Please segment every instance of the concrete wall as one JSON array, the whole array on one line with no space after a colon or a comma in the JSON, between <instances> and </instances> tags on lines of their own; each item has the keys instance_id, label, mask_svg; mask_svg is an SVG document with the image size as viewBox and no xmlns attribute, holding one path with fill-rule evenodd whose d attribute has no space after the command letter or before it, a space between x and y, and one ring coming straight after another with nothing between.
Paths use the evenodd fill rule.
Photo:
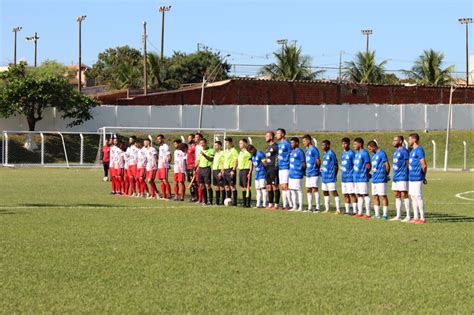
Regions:
<instances>
[{"instance_id":1,"label":"concrete wall","mask_svg":"<svg viewBox=\"0 0 474 315\"><path fill-rule=\"evenodd\" d=\"M203 112L203 128L224 128L229 130L250 131L261 131L283 127L290 131L361 131L384 130L437 130L446 128L448 105L426 105L422 104L404 105L361 105L205 105ZM143 106L123 106L105 105L94 109L93 113L94 119L74 128L66 128L67 124L54 109L48 109L44 114L44 119L37 124L36 130L51 131L80 131L87 132L96 131L103 126L181 128L197 128L198 124L199 110L199 105ZM473 129L474 113L474 104L455 104L453 108L453 129ZM0 119L0 130L27 130L28 126L24 117L13 117L8 119Z\"/></svg>"}]
</instances>

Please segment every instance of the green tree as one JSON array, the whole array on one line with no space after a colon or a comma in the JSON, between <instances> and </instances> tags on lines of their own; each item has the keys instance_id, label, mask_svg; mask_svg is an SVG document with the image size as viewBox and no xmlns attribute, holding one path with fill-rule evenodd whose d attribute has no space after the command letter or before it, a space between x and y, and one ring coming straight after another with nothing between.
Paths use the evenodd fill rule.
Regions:
<instances>
[{"instance_id":1,"label":"green tree","mask_svg":"<svg viewBox=\"0 0 474 315\"><path fill-rule=\"evenodd\" d=\"M61 118L70 120L69 127L79 125L92 118L90 110L98 104L95 100L80 94L71 86L65 76L46 69L50 65L46 65L44 69L38 69L27 68L25 63L21 63L17 65L11 65L7 71L0 74L0 117L7 118L16 114L21 115L26 117L30 131L34 131L36 123L43 119L43 112L46 107L56 107L61 114Z\"/></svg>"},{"instance_id":2,"label":"green tree","mask_svg":"<svg viewBox=\"0 0 474 315\"><path fill-rule=\"evenodd\" d=\"M138 88L142 86L142 82L143 56L139 50L126 46L120 46L122 47L109 48L98 55L98 60L86 74L90 78L94 78L97 85L107 85L114 89L131 88Z\"/></svg>"},{"instance_id":3,"label":"green tree","mask_svg":"<svg viewBox=\"0 0 474 315\"><path fill-rule=\"evenodd\" d=\"M269 76L273 79L286 80L312 80L325 71L312 71L311 64L311 57L302 54L302 48L295 45L286 45L280 50L274 52L274 56L277 62L264 66L260 71L260 74Z\"/></svg>"},{"instance_id":4,"label":"green tree","mask_svg":"<svg viewBox=\"0 0 474 315\"><path fill-rule=\"evenodd\" d=\"M165 57L162 61L157 53L150 53L147 55L148 69L148 84L149 88L157 90L165 90L176 89L180 86L180 82L174 77L171 68L171 60Z\"/></svg>"},{"instance_id":5,"label":"green tree","mask_svg":"<svg viewBox=\"0 0 474 315\"><path fill-rule=\"evenodd\" d=\"M368 84L373 83L390 83L391 77L388 77L385 72L385 66L387 62L386 60L379 63L376 62L375 51L369 51L365 52L358 52L354 61L346 62L346 71L345 69L344 77L350 81L356 83Z\"/></svg>"},{"instance_id":6,"label":"green tree","mask_svg":"<svg viewBox=\"0 0 474 315\"><path fill-rule=\"evenodd\" d=\"M432 49L426 50L416 59L414 64L410 71L405 72L408 78L415 80L416 83L420 84L433 86L446 85L450 84L453 80L452 73L454 70L454 64L443 69L443 63L444 55L442 52L438 52Z\"/></svg>"},{"instance_id":7,"label":"green tree","mask_svg":"<svg viewBox=\"0 0 474 315\"><path fill-rule=\"evenodd\" d=\"M182 84L195 83L201 82L204 74L208 80L214 81L223 80L228 78L228 73L231 67L219 54L208 50L204 50L199 52L188 54L180 52L175 52L170 59L170 70L174 79Z\"/></svg>"}]
</instances>

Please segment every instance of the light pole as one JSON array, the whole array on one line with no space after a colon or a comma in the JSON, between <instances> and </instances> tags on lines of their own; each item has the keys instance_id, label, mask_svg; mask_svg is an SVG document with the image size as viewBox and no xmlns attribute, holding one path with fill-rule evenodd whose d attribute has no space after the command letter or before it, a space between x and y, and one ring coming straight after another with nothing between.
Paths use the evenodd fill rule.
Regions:
<instances>
[{"instance_id":1,"label":"light pole","mask_svg":"<svg viewBox=\"0 0 474 315\"><path fill-rule=\"evenodd\" d=\"M468 25L472 23L474 19L470 18L461 18L457 20L460 22L460 23L465 25L465 32L466 40L465 38L466 62L466 86L469 86L469 61L468 42Z\"/></svg>"},{"instance_id":2,"label":"light pole","mask_svg":"<svg viewBox=\"0 0 474 315\"><path fill-rule=\"evenodd\" d=\"M282 52L283 52L286 45L287 45L288 41L287 39L279 39L275 42L277 42L277 44L282 46Z\"/></svg>"},{"instance_id":3,"label":"light pole","mask_svg":"<svg viewBox=\"0 0 474 315\"><path fill-rule=\"evenodd\" d=\"M22 27L20 26L12 28L12 32L14 33L14 65L16 65L17 55L17 33L21 31L22 29Z\"/></svg>"},{"instance_id":4,"label":"light pole","mask_svg":"<svg viewBox=\"0 0 474 315\"><path fill-rule=\"evenodd\" d=\"M29 41L33 41L34 43L34 67L37 67L37 40L40 38L37 36L37 32L35 32L34 36L26 37L26 40Z\"/></svg>"},{"instance_id":5,"label":"light pole","mask_svg":"<svg viewBox=\"0 0 474 315\"><path fill-rule=\"evenodd\" d=\"M369 38L371 34L372 36L373 30L369 29L363 29L362 31L361 29L361 33L365 36L366 36L366 52L370 51L369 50Z\"/></svg>"},{"instance_id":6,"label":"light pole","mask_svg":"<svg viewBox=\"0 0 474 315\"><path fill-rule=\"evenodd\" d=\"M82 65L81 54L82 36L81 32L82 24L86 17L86 15L82 15L82 16L77 17L78 27L79 27L78 32L78 80L78 90L80 94L82 90Z\"/></svg>"},{"instance_id":7,"label":"light pole","mask_svg":"<svg viewBox=\"0 0 474 315\"><path fill-rule=\"evenodd\" d=\"M147 95L147 23L145 20L143 23L143 69L144 89L144 95Z\"/></svg>"},{"instance_id":8,"label":"light pole","mask_svg":"<svg viewBox=\"0 0 474 315\"><path fill-rule=\"evenodd\" d=\"M165 12L169 11L171 10L171 6L160 6L159 11L160 12L162 13L162 23L161 42L161 46L160 59L163 60L164 52L164 34L165 16Z\"/></svg>"}]
</instances>

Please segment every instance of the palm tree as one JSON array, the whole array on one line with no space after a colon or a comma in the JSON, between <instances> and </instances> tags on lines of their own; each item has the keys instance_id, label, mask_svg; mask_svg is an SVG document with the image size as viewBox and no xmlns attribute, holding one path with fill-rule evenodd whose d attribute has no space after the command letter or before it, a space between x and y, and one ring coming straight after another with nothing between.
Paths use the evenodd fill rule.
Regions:
<instances>
[{"instance_id":1,"label":"palm tree","mask_svg":"<svg viewBox=\"0 0 474 315\"><path fill-rule=\"evenodd\" d=\"M358 52L354 61L346 62L346 70L343 76L350 81L356 83L370 84L371 83L388 83L389 79L385 72L385 66L388 61L385 60L378 64L376 62L375 51Z\"/></svg>"},{"instance_id":2,"label":"palm tree","mask_svg":"<svg viewBox=\"0 0 474 315\"><path fill-rule=\"evenodd\" d=\"M450 84L453 80L451 74L454 69L453 65L447 67L443 69L443 63L444 55L442 52L438 52L432 49L426 50L416 59L414 64L410 71L405 71L405 74L409 77L407 78L413 79L419 84L434 86L442 85L446 85Z\"/></svg>"},{"instance_id":3,"label":"palm tree","mask_svg":"<svg viewBox=\"0 0 474 315\"><path fill-rule=\"evenodd\" d=\"M116 71L112 74L113 79L112 82L112 87L118 89L130 89L141 88L143 84L142 74L142 70L140 66L134 64L128 61L124 61L119 64Z\"/></svg>"},{"instance_id":4,"label":"palm tree","mask_svg":"<svg viewBox=\"0 0 474 315\"><path fill-rule=\"evenodd\" d=\"M302 54L302 48L295 45L285 45L281 50L274 53L276 59L276 63L266 65L261 69L260 74L269 76L273 79L288 80L312 80L325 71L319 71L313 72L311 68L311 57Z\"/></svg>"},{"instance_id":5,"label":"palm tree","mask_svg":"<svg viewBox=\"0 0 474 315\"><path fill-rule=\"evenodd\" d=\"M179 88L180 84L177 80L173 79L171 67L170 63L168 59L161 60L160 56L156 53L149 53L147 57L148 65L148 72L149 74L148 85L151 89L166 90Z\"/></svg>"}]
</instances>

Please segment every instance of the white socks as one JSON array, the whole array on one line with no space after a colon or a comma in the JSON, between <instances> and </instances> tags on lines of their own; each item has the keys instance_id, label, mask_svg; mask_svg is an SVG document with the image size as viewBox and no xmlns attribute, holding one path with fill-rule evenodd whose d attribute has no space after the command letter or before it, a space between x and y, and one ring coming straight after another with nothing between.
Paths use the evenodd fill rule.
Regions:
<instances>
[{"instance_id":1,"label":"white socks","mask_svg":"<svg viewBox=\"0 0 474 315\"><path fill-rule=\"evenodd\" d=\"M357 214L358 204L357 202L353 202L352 204L353 212L351 213L356 214Z\"/></svg>"},{"instance_id":2,"label":"white socks","mask_svg":"<svg viewBox=\"0 0 474 315\"><path fill-rule=\"evenodd\" d=\"M297 197L296 190L291 190L291 195L292 205L293 203L292 207L292 211L293 210L297 209L296 204L297 200L296 199Z\"/></svg>"},{"instance_id":3,"label":"white socks","mask_svg":"<svg viewBox=\"0 0 474 315\"><path fill-rule=\"evenodd\" d=\"M370 216L370 209L371 211L370 204L370 198L369 196L365 196L364 198L366 211L366 215L369 216Z\"/></svg>"},{"instance_id":4,"label":"white socks","mask_svg":"<svg viewBox=\"0 0 474 315\"><path fill-rule=\"evenodd\" d=\"M297 193L298 198L299 210L302 210L303 206L303 192L302 190L298 190ZM293 207L296 208L296 203L294 203Z\"/></svg>"},{"instance_id":5,"label":"white socks","mask_svg":"<svg viewBox=\"0 0 474 315\"><path fill-rule=\"evenodd\" d=\"M312 210L312 196L313 198L312 192L308 192L307 195L308 210Z\"/></svg>"},{"instance_id":6,"label":"white socks","mask_svg":"<svg viewBox=\"0 0 474 315\"><path fill-rule=\"evenodd\" d=\"M363 210L363 206L364 198L362 197L358 197L358 206L357 204L358 210L358 214L361 215L362 215Z\"/></svg>"},{"instance_id":7,"label":"white socks","mask_svg":"<svg viewBox=\"0 0 474 315\"><path fill-rule=\"evenodd\" d=\"M262 190L263 203L263 207L266 207L267 205L267 201L268 191L265 189Z\"/></svg>"},{"instance_id":8,"label":"white socks","mask_svg":"<svg viewBox=\"0 0 474 315\"><path fill-rule=\"evenodd\" d=\"M330 196L324 196L324 200L325 208L326 211L329 211L330 205Z\"/></svg>"},{"instance_id":9,"label":"white socks","mask_svg":"<svg viewBox=\"0 0 474 315\"><path fill-rule=\"evenodd\" d=\"M262 191L259 189L257 189L256 192L256 207L260 207L261 203Z\"/></svg>"},{"instance_id":10,"label":"white socks","mask_svg":"<svg viewBox=\"0 0 474 315\"><path fill-rule=\"evenodd\" d=\"M318 210L319 212L320 206L320 197L319 192L314 192L315 200L316 210Z\"/></svg>"},{"instance_id":11,"label":"white socks","mask_svg":"<svg viewBox=\"0 0 474 315\"><path fill-rule=\"evenodd\" d=\"M387 218L388 216L388 206L383 206L383 216Z\"/></svg>"},{"instance_id":12,"label":"white socks","mask_svg":"<svg viewBox=\"0 0 474 315\"><path fill-rule=\"evenodd\" d=\"M409 220L410 218L410 202L409 198L405 198L407 199L404 199L404 203L406 212L406 216Z\"/></svg>"},{"instance_id":13,"label":"white socks","mask_svg":"<svg viewBox=\"0 0 474 315\"><path fill-rule=\"evenodd\" d=\"M413 212L413 216L414 220L418 220L419 219L418 214L418 204L415 196L411 196L412 202Z\"/></svg>"},{"instance_id":14,"label":"white socks","mask_svg":"<svg viewBox=\"0 0 474 315\"><path fill-rule=\"evenodd\" d=\"M418 208L419 213L419 217L421 220L425 220L425 215L424 202L422 196L414 196L414 197L416 200Z\"/></svg>"},{"instance_id":15,"label":"white socks","mask_svg":"<svg viewBox=\"0 0 474 315\"><path fill-rule=\"evenodd\" d=\"M350 204L348 203L346 203L344 204L345 208L345 211L348 215L350 212Z\"/></svg>"},{"instance_id":16,"label":"white socks","mask_svg":"<svg viewBox=\"0 0 474 315\"><path fill-rule=\"evenodd\" d=\"M380 206L378 205L374 205L374 209L375 215L376 218L380 217Z\"/></svg>"},{"instance_id":17,"label":"white socks","mask_svg":"<svg viewBox=\"0 0 474 315\"><path fill-rule=\"evenodd\" d=\"M397 218L401 218L402 205L402 201L401 198L396 198L395 201L396 212L396 216Z\"/></svg>"},{"instance_id":18,"label":"white socks","mask_svg":"<svg viewBox=\"0 0 474 315\"><path fill-rule=\"evenodd\" d=\"M281 190L282 204L284 209L285 208L286 208L288 204L287 201L288 196L289 192L290 191L285 190Z\"/></svg>"},{"instance_id":19,"label":"white socks","mask_svg":"<svg viewBox=\"0 0 474 315\"><path fill-rule=\"evenodd\" d=\"M335 196L334 198L336 206L336 211L339 212L340 212L340 198L339 196Z\"/></svg>"}]
</instances>

